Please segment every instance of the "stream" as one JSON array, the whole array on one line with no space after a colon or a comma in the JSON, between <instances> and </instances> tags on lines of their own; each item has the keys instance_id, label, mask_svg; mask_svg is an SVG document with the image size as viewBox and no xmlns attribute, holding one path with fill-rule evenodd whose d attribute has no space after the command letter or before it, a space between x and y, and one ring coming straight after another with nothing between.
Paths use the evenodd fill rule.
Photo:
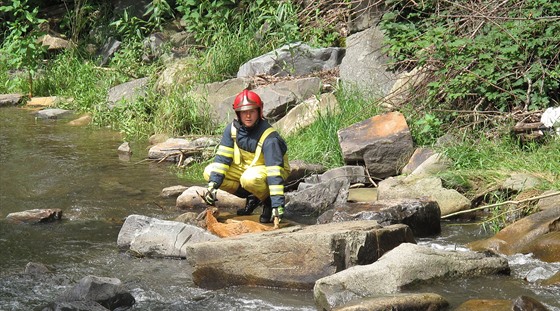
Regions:
<instances>
[{"instance_id":1,"label":"stream","mask_svg":"<svg viewBox=\"0 0 560 311\"><path fill-rule=\"evenodd\" d=\"M168 165L143 160L147 154L146 146L133 146L133 156L128 160L118 159L117 148L122 142L119 134L107 129L100 129L92 126L74 127L67 124L68 120L37 120L30 111L19 108L0 108L0 310L34 310L54 300L57 295L88 275L118 278L125 284L137 301L132 310L315 310L312 291L297 291L272 288L256 288L236 287L212 291L198 288L193 284L190 267L185 260L137 258L119 250L116 241L123 219L130 214L138 214L163 219L171 219L180 214L175 208L175 199L160 198L160 192L163 188L180 184L190 186L173 174ZM514 299L521 295L531 296L544 303L553 311L560 311L560 287L540 287L537 281L552 275L560 269L560 264L547 264L534 259L529 255L515 255L508 258L512 271L510 276L480 278L475 280L446 281L422 287L423 292L431 291L443 295L451 304L452 309L469 298ZM441 249L464 249L465 243L488 236L479 226L466 224L460 225L444 222L442 234L436 238L418 239L418 243ZM6 221L7 214L38 208L58 208L63 210L63 220L53 223L32 225L14 224ZM28 262L43 263L53 272L45 274L24 274L24 268Z\"/></svg>"}]
</instances>

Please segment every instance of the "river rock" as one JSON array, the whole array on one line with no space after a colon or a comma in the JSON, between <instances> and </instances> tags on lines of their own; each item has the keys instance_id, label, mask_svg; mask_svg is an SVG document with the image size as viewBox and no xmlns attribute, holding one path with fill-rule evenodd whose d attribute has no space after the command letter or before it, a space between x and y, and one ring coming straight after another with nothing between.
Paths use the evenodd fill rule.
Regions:
<instances>
[{"instance_id":1,"label":"river rock","mask_svg":"<svg viewBox=\"0 0 560 311\"><path fill-rule=\"evenodd\" d=\"M73 111L69 110L62 109L56 108L50 108L48 109L44 109L36 112L36 114L37 118L42 119L58 119L69 115L73 113Z\"/></svg>"},{"instance_id":2,"label":"river rock","mask_svg":"<svg viewBox=\"0 0 560 311\"><path fill-rule=\"evenodd\" d=\"M87 113L81 116L76 119L72 120L68 122L68 125L73 126L84 126L90 124L93 119L92 115L89 113Z\"/></svg>"},{"instance_id":3,"label":"river rock","mask_svg":"<svg viewBox=\"0 0 560 311\"><path fill-rule=\"evenodd\" d=\"M403 176L389 177L378 184L378 200L389 199L418 198L423 197L427 197L437 202L441 211L441 215L444 216L452 213L470 208L471 201L454 189L447 189L443 187L441 179L434 176L428 176L410 179L407 179Z\"/></svg>"},{"instance_id":4,"label":"river rock","mask_svg":"<svg viewBox=\"0 0 560 311\"><path fill-rule=\"evenodd\" d=\"M250 77L260 75L285 76L299 76L306 75L311 73L335 68L339 65L345 54L345 49L336 47L320 48L312 48L308 45L300 42L288 44L266 54L257 57L240 66L237 77Z\"/></svg>"},{"instance_id":5,"label":"river rock","mask_svg":"<svg viewBox=\"0 0 560 311\"><path fill-rule=\"evenodd\" d=\"M145 78L136 79L120 84L109 89L108 93L107 104L110 109L112 109L117 106L124 106L129 105L126 103L134 102L140 98L144 97L148 89L149 78L145 77Z\"/></svg>"},{"instance_id":6,"label":"river rock","mask_svg":"<svg viewBox=\"0 0 560 311\"><path fill-rule=\"evenodd\" d=\"M34 209L21 212L10 213L6 217L7 220L18 223L25 223L29 224L51 222L62 219L62 209Z\"/></svg>"},{"instance_id":7,"label":"river rock","mask_svg":"<svg viewBox=\"0 0 560 311\"><path fill-rule=\"evenodd\" d=\"M334 115L339 113L340 108L337 99L333 93L321 94L320 98L312 97L306 100L289 111L284 117L273 124L273 127L279 131L284 136L290 135L310 125L322 115L324 116L330 113Z\"/></svg>"},{"instance_id":8,"label":"river rock","mask_svg":"<svg viewBox=\"0 0 560 311\"><path fill-rule=\"evenodd\" d=\"M320 182L327 182L333 179L344 179L348 180L349 184L363 183L367 182L365 169L363 166L353 165L347 165L343 166L330 169L323 173L319 175Z\"/></svg>"},{"instance_id":9,"label":"river rock","mask_svg":"<svg viewBox=\"0 0 560 311\"><path fill-rule=\"evenodd\" d=\"M406 175L411 173L424 162L430 157L436 153L431 149L429 148L417 148L414 152L406 165L402 168L401 173Z\"/></svg>"},{"instance_id":10,"label":"river rock","mask_svg":"<svg viewBox=\"0 0 560 311\"><path fill-rule=\"evenodd\" d=\"M462 278L494 274L509 273L509 266L505 258L495 256L489 257L481 253L437 250L427 247L409 243L403 243L385 254L378 260L370 264L355 266L316 281L314 288L314 298L317 305L324 310L330 310L353 300L368 297L397 293L409 285L433 281L444 278Z\"/></svg>"},{"instance_id":11,"label":"river rock","mask_svg":"<svg viewBox=\"0 0 560 311\"><path fill-rule=\"evenodd\" d=\"M540 283L544 286L549 286L554 285L560 287L560 271L559 271L554 274L554 275L547 279L541 282L543 283Z\"/></svg>"},{"instance_id":12,"label":"river rock","mask_svg":"<svg viewBox=\"0 0 560 311\"><path fill-rule=\"evenodd\" d=\"M24 272L26 274L45 274L51 272L49 268L45 265L41 263L32 262L28 262L26 266Z\"/></svg>"},{"instance_id":13,"label":"river rock","mask_svg":"<svg viewBox=\"0 0 560 311\"><path fill-rule=\"evenodd\" d=\"M349 184L347 178L341 179L332 179L327 182L322 182L302 190L285 194L287 202L285 208L284 218L304 223L304 219L311 219L316 223L316 218L325 212L347 201Z\"/></svg>"},{"instance_id":14,"label":"river rock","mask_svg":"<svg viewBox=\"0 0 560 311\"><path fill-rule=\"evenodd\" d=\"M400 112L393 112L381 115L378 115L347 127L338 131L338 137L343 156L344 162L348 164L363 163L366 167L370 177L383 179L388 177L397 175L401 164L407 161L414 150L412 138L408 126L404 117Z\"/></svg>"},{"instance_id":15,"label":"river rock","mask_svg":"<svg viewBox=\"0 0 560 311\"><path fill-rule=\"evenodd\" d=\"M326 168L321 164L317 164L307 163L302 160L293 160L289 162L290 166L290 174L286 180L285 185L286 190L292 190L297 189L301 181L307 176L314 174L319 174L325 172Z\"/></svg>"},{"instance_id":16,"label":"river rock","mask_svg":"<svg viewBox=\"0 0 560 311\"><path fill-rule=\"evenodd\" d=\"M397 75L389 71L388 67L390 60L386 53L383 52L383 44L384 36L379 26L375 26L351 35L346 38L346 53L340 64L340 79L344 85L356 86L359 88L374 94L383 96L387 95L396 81ZM372 4L368 2L368 7Z\"/></svg>"},{"instance_id":17,"label":"river rock","mask_svg":"<svg viewBox=\"0 0 560 311\"><path fill-rule=\"evenodd\" d=\"M548 311L549 309L541 303L535 299L531 297L525 296L518 296L514 301L493 299L474 299L466 301L453 311L485 311L489 310L496 311L509 311L513 310L518 311Z\"/></svg>"},{"instance_id":18,"label":"river rock","mask_svg":"<svg viewBox=\"0 0 560 311\"><path fill-rule=\"evenodd\" d=\"M113 278L94 276L90 275L83 278L73 287L69 289L57 298L55 302L86 302L93 301L110 310L121 309L123 310L131 307L136 303L134 298L119 279ZM54 310L63 310L57 308ZM83 309L75 309L79 311Z\"/></svg>"},{"instance_id":19,"label":"river rock","mask_svg":"<svg viewBox=\"0 0 560 311\"><path fill-rule=\"evenodd\" d=\"M560 205L560 191L554 190L548 190L541 194L544 195L550 195L550 196L543 198L538 201L537 206L540 210L544 210L552 208L559 207Z\"/></svg>"},{"instance_id":20,"label":"river rock","mask_svg":"<svg viewBox=\"0 0 560 311\"><path fill-rule=\"evenodd\" d=\"M182 258L186 257L186 246L190 243L195 243L216 240L220 239L218 237L197 226L190 225L179 222L162 220L139 215L129 215L124 223L118 235L117 242L118 247L122 249L127 249L135 253L143 256L160 257L177 257Z\"/></svg>"},{"instance_id":21,"label":"river rock","mask_svg":"<svg viewBox=\"0 0 560 311\"><path fill-rule=\"evenodd\" d=\"M397 294L381 297L360 299L360 300L336 308L336 311L376 311L399 310L427 310L431 311L446 310L449 304L442 296L432 293L416 293L414 294Z\"/></svg>"},{"instance_id":22,"label":"river rock","mask_svg":"<svg viewBox=\"0 0 560 311\"><path fill-rule=\"evenodd\" d=\"M392 224L402 223L408 225L411 229L416 237L424 237L438 234L441 232L440 215L440 210L437 202L424 198L419 199L382 200L374 202L347 203L323 214L318 218L318 223L339 222L361 220L375 220L380 224L386 226Z\"/></svg>"},{"instance_id":23,"label":"river rock","mask_svg":"<svg viewBox=\"0 0 560 311\"><path fill-rule=\"evenodd\" d=\"M69 311L106 311L111 310L106 308L102 305L94 301L87 300L89 301L82 301L60 302L54 302L48 305L41 308L40 311L62 311L60 310Z\"/></svg>"},{"instance_id":24,"label":"river rock","mask_svg":"<svg viewBox=\"0 0 560 311\"><path fill-rule=\"evenodd\" d=\"M402 243L415 243L411 230L405 225L380 226L374 221L357 221L353 222L305 226L294 226L261 233L248 234L214 241L187 245L187 260L193 267L193 281L200 287L214 289L237 285L258 286L269 286L298 289L311 289L316 280L355 265L368 264L374 262L384 253Z\"/></svg>"},{"instance_id":25,"label":"river rock","mask_svg":"<svg viewBox=\"0 0 560 311\"><path fill-rule=\"evenodd\" d=\"M159 143L151 147L148 152L148 158L151 159L163 160L175 162L179 162L184 155L202 154L206 148L211 148L217 145L219 141L213 137L201 137L193 140L182 138L168 138L165 142Z\"/></svg>"},{"instance_id":26,"label":"river rock","mask_svg":"<svg viewBox=\"0 0 560 311\"><path fill-rule=\"evenodd\" d=\"M179 185L175 185L177 186L173 186L167 187L161 190L160 195L161 197L166 198L177 197L183 193L183 192L189 188L190 187Z\"/></svg>"},{"instance_id":27,"label":"river rock","mask_svg":"<svg viewBox=\"0 0 560 311\"><path fill-rule=\"evenodd\" d=\"M560 206L535 213L521 219L506 227L490 238L469 243L467 246L473 250L478 251L490 251L502 254L509 255L517 253L532 253L538 258L544 261L555 262L560 262L560 240L557 233L560 232Z\"/></svg>"},{"instance_id":28,"label":"river rock","mask_svg":"<svg viewBox=\"0 0 560 311\"><path fill-rule=\"evenodd\" d=\"M0 107L15 106L19 104L22 100L23 99L23 95L19 94L0 94Z\"/></svg>"},{"instance_id":29,"label":"river rock","mask_svg":"<svg viewBox=\"0 0 560 311\"><path fill-rule=\"evenodd\" d=\"M207 190L205 187L197 186L193 186L188 188L181 194L177 197L176 204L177 209L183 210L188 209L203 209L209 206L205 202L200 196L205 194ZM222 190L218 189L217 196L216 207L223 209L236 209L244 207L246 203L246 199L241 198Z\"/></svg>"}]
</instances>

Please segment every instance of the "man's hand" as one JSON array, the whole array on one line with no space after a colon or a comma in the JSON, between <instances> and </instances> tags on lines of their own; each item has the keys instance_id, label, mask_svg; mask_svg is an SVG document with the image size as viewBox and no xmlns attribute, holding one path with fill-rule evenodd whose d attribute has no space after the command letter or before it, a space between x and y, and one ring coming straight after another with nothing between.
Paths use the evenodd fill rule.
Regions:
<instances>
[{"instance_id":1,"label":"man's hand","mask_svg":"<svg viewBox=\"0 0 560 311\"><path fill-rule=\"evenodd\" d=\"M279 207L273 209L272 213L273 217L274 228L277 229L279 226L279 224L283 218L284 210L283 206L279 206Z\"/></svg>"},{"instance_id":2,"label":"man's hand","mask_svg":"<svg viewBox=\"0 0 560 311\"><path fill-rule=\"evenodd\" d=\"M212 182L211 181L208 185L207 190L204 195L203 198L206 204L213 206L214 206L217 200L217 189L215 188L215 184Z\"/></svg>"},{"instance_id":3,"label":"man's hand","mask_svg":"<svg viewBox=\"0 0 560 311\"><path fill-rule=\"evenodd\" d=\"M278 217L279 221L283 218L284 211L284 207L283 206L279 206L279 207L273 209L273 217Z\"/></svg>"}]
</instances>

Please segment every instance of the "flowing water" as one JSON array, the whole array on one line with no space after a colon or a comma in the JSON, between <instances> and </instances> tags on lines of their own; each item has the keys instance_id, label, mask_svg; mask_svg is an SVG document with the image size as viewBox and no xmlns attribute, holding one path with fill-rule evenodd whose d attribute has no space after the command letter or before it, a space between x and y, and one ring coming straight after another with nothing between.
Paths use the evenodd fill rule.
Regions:
<instances>
[{"instance_id":1,"label":"flowing water","mask_svg":"<svg viewBox=\"0 0 560 311\"><path fill-rule=\"evenodd\" d=\"M136 299L135 310L315 310L312 292L283 290L268 288L251 288L237 287L214 291L197 288L192 282L191 268L184 260L137 258L122 252L115 245L122 221L128 214L139 214L168 220L179 214L174 207L175 199L162 199L159 195L162 188L185 183L171 173L167 165L142 161L147 153L143 146L133 146L133 157L127 161L119 160L116 150L122 141L114 131L89 127L70 127L65 120L36 120L30 112L17 108L0 108L0 310L33 310L54 300L57 295L87 275L92 275L117 278L124 282ZM526 255L519 255L509 258L513 274L508 277L494 277L434 284L422 289L440 293L455 306L469 298L492 298L513 299L520 295L532 296L545 303L553 310L559 311L560 288L540 287L537 280L550 275L559 269L558 264L545 264ZM445 249L461 249L465 243L483 236L478 227L445 225L443 234L435 239L421 239L418 243ZM12 224L6 221L7 214L37 208L61 208L65 219L56 223L31 225ZM45 274L24 274L24 268L29 261L47 265L53 272Z\"/></svg>"}]
</instances>

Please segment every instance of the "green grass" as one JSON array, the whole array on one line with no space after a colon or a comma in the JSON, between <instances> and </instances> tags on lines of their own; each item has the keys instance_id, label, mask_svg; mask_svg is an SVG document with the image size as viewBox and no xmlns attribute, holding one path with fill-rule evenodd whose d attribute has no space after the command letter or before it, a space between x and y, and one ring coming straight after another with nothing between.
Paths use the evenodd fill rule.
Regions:
<instances>
[{"instance_id":1,"label":"green grass","mask_svg":"<svg viewBox=\"0 0 560 311\"><path fill-rule=\"evenodd\" d=\"M320 114L316 122L302 130L292 135L285 138L288 145L290 159L299 159L311 163L319 163L328 168L340 166L344 164L341 151L339 144L337 132L357 122L364 120L377 114L380 112L375 99L350 87L341 87L336 94L337 100L339 104L339 111L329 111L324 114Z\"/></svg>"},{"instance_id":2,"label":"green grass","mask_svg":"<svg viewBox=\"0 0 560 311\"><path fill-rule=\"evenodd\" d=\"M543 142L522 144L510 136L494 139L486 138L481 132L479 136L465 138L456 145L447 147L440 150L453 161L453 168L442 174L441 176L447 186L458 190L471 198L483 191L491 189L507 178L512 172L531 174L541 179L543 183L538 187L542 190L560 189L560 138L550 137Z\"/></svg>"}]
</instances>

